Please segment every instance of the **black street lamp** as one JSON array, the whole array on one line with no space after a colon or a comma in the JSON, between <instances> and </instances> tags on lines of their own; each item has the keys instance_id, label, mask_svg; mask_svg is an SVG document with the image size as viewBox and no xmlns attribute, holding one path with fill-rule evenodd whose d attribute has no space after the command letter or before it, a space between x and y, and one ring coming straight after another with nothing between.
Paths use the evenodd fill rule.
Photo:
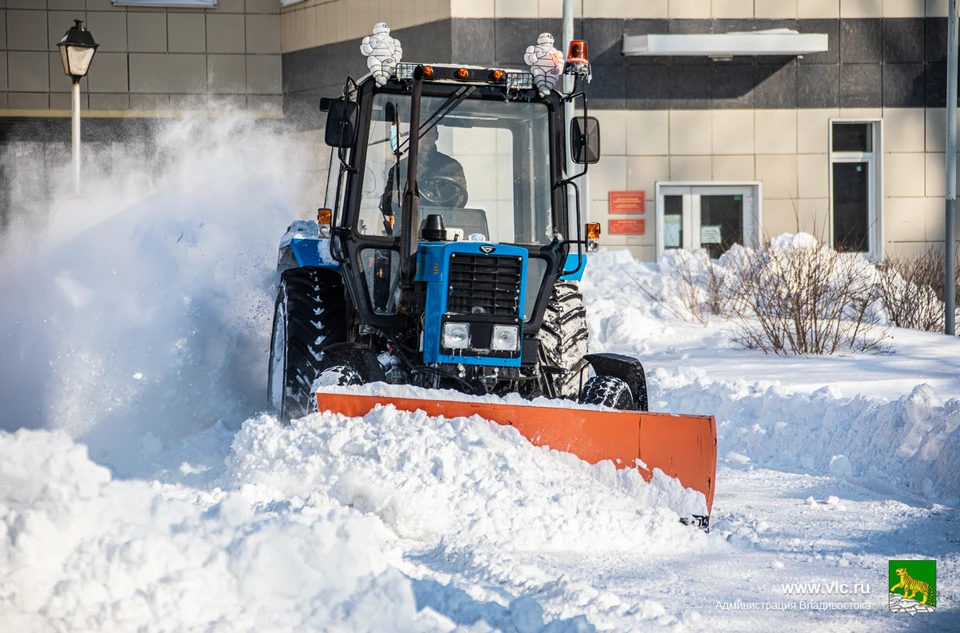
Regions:
<instances>
[{"instance_id":1,"label":"black street lamp","mask_svg":"<svg viewBox=\"0 0 960 633\"><path fill-rule=\"evenodd\" d=\"M68 30L58 44L65 74L73 80L72 95L72 150L75 193L80 193L80 81L87 74L98 45L94 40L91 32L84 28L82 20L74 20L75 25Z\"/></svg>"}]
</instances>

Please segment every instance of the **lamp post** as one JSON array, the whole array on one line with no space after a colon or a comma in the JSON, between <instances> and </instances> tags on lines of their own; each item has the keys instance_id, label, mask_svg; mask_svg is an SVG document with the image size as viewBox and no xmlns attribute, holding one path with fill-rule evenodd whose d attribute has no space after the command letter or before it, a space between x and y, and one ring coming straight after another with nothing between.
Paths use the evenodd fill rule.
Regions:
<instances>
[{"instance_id":1,"label":"lamp post","mask_svg":"<svg viewBox=\"0 0 960 633\"><path fill-rule=\"evenodd\" d=\"M958 13L958 0L950 0L948 14L947 86L946 119L946 184L944 270L945 268L945 333L953 337L956 333L955 315L956 307L955 284L955 271L956 261L955 248L957 180L957 134L958 64L958 27L960 20Z\"/></svg>"},{"instance_id":2,"label":"lamp post","mask_svg":"<svg viewBox=\"0 0 960 633\"><path fill-rule=\"evenodd\" d=\"M76 193L80 194L80 81L87 74L98 45L94 40L92 34L84 28L82 20L74 20L75 24L65 34L58 44L65 74L73 80L72 93L72 154L74 189Z\"/></svg>"}]
</instances>

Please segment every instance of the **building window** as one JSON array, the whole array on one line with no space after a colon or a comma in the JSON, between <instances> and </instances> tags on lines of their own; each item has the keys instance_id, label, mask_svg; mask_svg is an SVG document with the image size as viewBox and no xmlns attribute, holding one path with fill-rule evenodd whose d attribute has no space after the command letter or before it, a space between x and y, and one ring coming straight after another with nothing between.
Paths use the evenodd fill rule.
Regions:
<instances>
[{"instance_id":1,"label":"building window","mask_svg":"<svg viewBox=\"0 0 960 633\"><path fill-rule=\"evenodd\" d=\"M873 259L882 259L881 184L880 170L881 142L881 124L879 120L865 121L851 121L835 120L831 122L830 155L830 179L831 183L830 220L832 245L837 251L863 252Z\"/></svg>"},{"instance_id":2,"label":"building window","mask_svg":"<svg viewBox=\"0 0 960 633\"><path fill-rule=\"evenodd\" d=\"M704 250L713 258L718 258L732 246L738 244L754 247L760 244L760 236L759 183L728 184L710 183L657 183L657 251L658 259L666 249Z\"/></svg>"}]
</instances>

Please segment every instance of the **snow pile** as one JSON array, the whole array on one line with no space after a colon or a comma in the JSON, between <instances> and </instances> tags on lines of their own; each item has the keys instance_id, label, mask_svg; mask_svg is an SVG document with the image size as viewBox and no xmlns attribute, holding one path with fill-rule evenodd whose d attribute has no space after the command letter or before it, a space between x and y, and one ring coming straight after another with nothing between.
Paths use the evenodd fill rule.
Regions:
<instances>
[{"instance_id":1,"label":"snow pile","mask_svg":"<svg viewBox=\"0 0 960 633\"><path fill-rule=\"evenodd\" d=\"M24 430L0 436L0 620L13 630L228 630L356 630L411 631L490 630L571 633L595 630L566 599L597 600L595 590L510 561L510 553L549 552L565 555L617 552L647 555L714 550L719 544L698 529L682 526L670 506L702 512L702 498L662 475L648 485L633 471L616 471L610 464L589 466L566 454L531 447L515 430L474 418L441 420L386 407L359 419L318 413L284 428L268 415L248 421L235 437L226 475L215 485L199 489L153 482L115 480L64 433ZM464 592L453 578L443 580L404 560L404 553L422 549L421 560L469 566L499 579L515 596L501 590L483 600ZM561 608L541 605L529 592L559 599Z\"/></svg>"},{"instance_id":2,"label":"snow pile","mask_svg":"<svg viewBox=\"0 0 960 633\"><path fill-rule=\"evenodd\" d=\"M301 161L286 138L242 119L172 121L157 138L156 155L165 158L142 165L136 155L117 157L113 164L130 163L108 180L92 180L85 188L90 197L58 218L13 214L18 227L5 237L0 270L0 293L5 299L0 318L0 398L5 410L0 428L59 428L89 444L93 457L127 473L136 469L136 447L148 431L164 445L224 419L235 426L264 406L264 388L278 238L293 216L290 210L298 181L288 164Z\"/></svg>"},{"instance_id":3,"label":"snow pile","mask_svg":"<svg viewBox=\"0 0 960 633\"><path fill-rule=\"evenodd\" d=\"M721 458L733 454L747 457L756 464L844 476L861 477L934 500L956 504L960 495L960 463L955 458L960 451L960 400L941 401L928 385L917 386L910 394L890 403L861 397L841 398L829 387L811 394L792 394L775 385L762 386L743 382L709 382L699 371L681 371L673 374L657 369L650 377L650 399L652 407L668 411L715 415L718 423L718 449Z\"/></svg>"},{"instance_id":4,"label":"snow pile","mask_svg":"<svg viewBox=\"0 0 960 633\"><path fill-rule=\"evenodd\" d=\"M114 481L65 435L22 430L14 435L0 433L0 603L0 619L10 631L81 630L120 631L143 630L191 631L220 630L348 630L415 631L440 630L426 611L418 614L410 581L393 567L394 557L382 546L386 535L379 523L342 508L322 494L287 501L288 510L256 513L243 493L172 491L140 481Z\"/></svg>"},{"instance_id":5,"label":"snow pile","mask_svg":"<svg viewBox=\"0 0 960 633\"><path fill-rule=\"evenodd\" d=\"M379 406L361 419L329 413L316 414L294 422L289 428L280 427L268 416L247 422L235 438L227 472L232 481L255 485L256 500L263 503L308 495L322 489L343 505L377 517L400 537L467 548L490 547L502 551L600 551L625 550L641 552L695 550L705 546L704 534L681 525L678 517L704 513L703 496L660 474L648 485L635 470L616 470L610 462L591 466L566 453L531 447L516 429L487 422L477 417L447 420Z\"/></svg>"},{"instance_id":6,"label":"snow pile","mask_svg":"<svg viewBox=\"0 0 960 633\"><path fill-rule=\"evenodd\" d=\"M932 388L913 379L939 363L913 360L890 385L894 402L865 397L845 398L828 385L813 394L791 393L787 386L800 378L780 369L784 361L735 350L728 323L722 322L701 327L685 322L672 312L683 305L675 291L678 281L674 267L636 262L625 251L594 256L583 286L590 330L591 350L622 353L640 358L647 367L651 409L679 413L713 415L717 418L719 457L745 458L755 464L866 479L887 489L895 488L953 505L960 497L960 463L953 457L960 453L960 400L941 401ZM812 358L798 360L795 372L808 367L828 380L865 374L874 365L854 358L838 362L834 371L823 371ZM743 373L746 365L759 377L773 372L786 383L783 387L769 379L756 381L730 379ZM806 243L804 236L782 236L774 241L774 248ZM676 359L686 345L694 354L705 347L710 354L687 362ZM890 380L898 361L894 354L887 368L868 380ZM650 298L650 289L674 300L667 303ZM665 353L676 369L669 371L660 366ZM930 334L916 334L926 342Z\"/></svg>"}]
</instances>

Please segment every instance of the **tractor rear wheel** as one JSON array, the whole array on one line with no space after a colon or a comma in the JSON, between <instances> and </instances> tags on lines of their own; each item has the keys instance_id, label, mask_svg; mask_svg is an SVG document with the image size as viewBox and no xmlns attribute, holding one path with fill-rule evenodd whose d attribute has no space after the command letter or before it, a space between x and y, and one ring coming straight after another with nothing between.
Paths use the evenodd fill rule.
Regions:
<instances>
[{"instance_id":1,"label":"tractor rear wheel","mask_svg":"<svg viewBox=\"0 0 960 633\"><path fill-rule=\"evenodd\" d=\"M325 269L307 267L290 269L283 271L276 301L270 356L268 379L268 395L276 415L284 423L312 412L316 408L311 386L320 373L319 354L326 346L346 341L346 306L343 283L339 274Z\"/></svg>"},{"instance_id":2,"label":"tractor rear wheel","mask_svg":"<svg viewBox=\"0 0 960 633\"><path fill-rule=\"evenodd\" d=\"M559 281L554 286L553 294L548 304L538 336L541 345L542 357L546 362L541 362L541 372L547 380L552 381L556 394L561 398L576 399L580 390L582 372L588 364L582 357L587 353L587 344L588 334L585 309L582 296L575 281Z\"/></svg>"}]
</instances>

